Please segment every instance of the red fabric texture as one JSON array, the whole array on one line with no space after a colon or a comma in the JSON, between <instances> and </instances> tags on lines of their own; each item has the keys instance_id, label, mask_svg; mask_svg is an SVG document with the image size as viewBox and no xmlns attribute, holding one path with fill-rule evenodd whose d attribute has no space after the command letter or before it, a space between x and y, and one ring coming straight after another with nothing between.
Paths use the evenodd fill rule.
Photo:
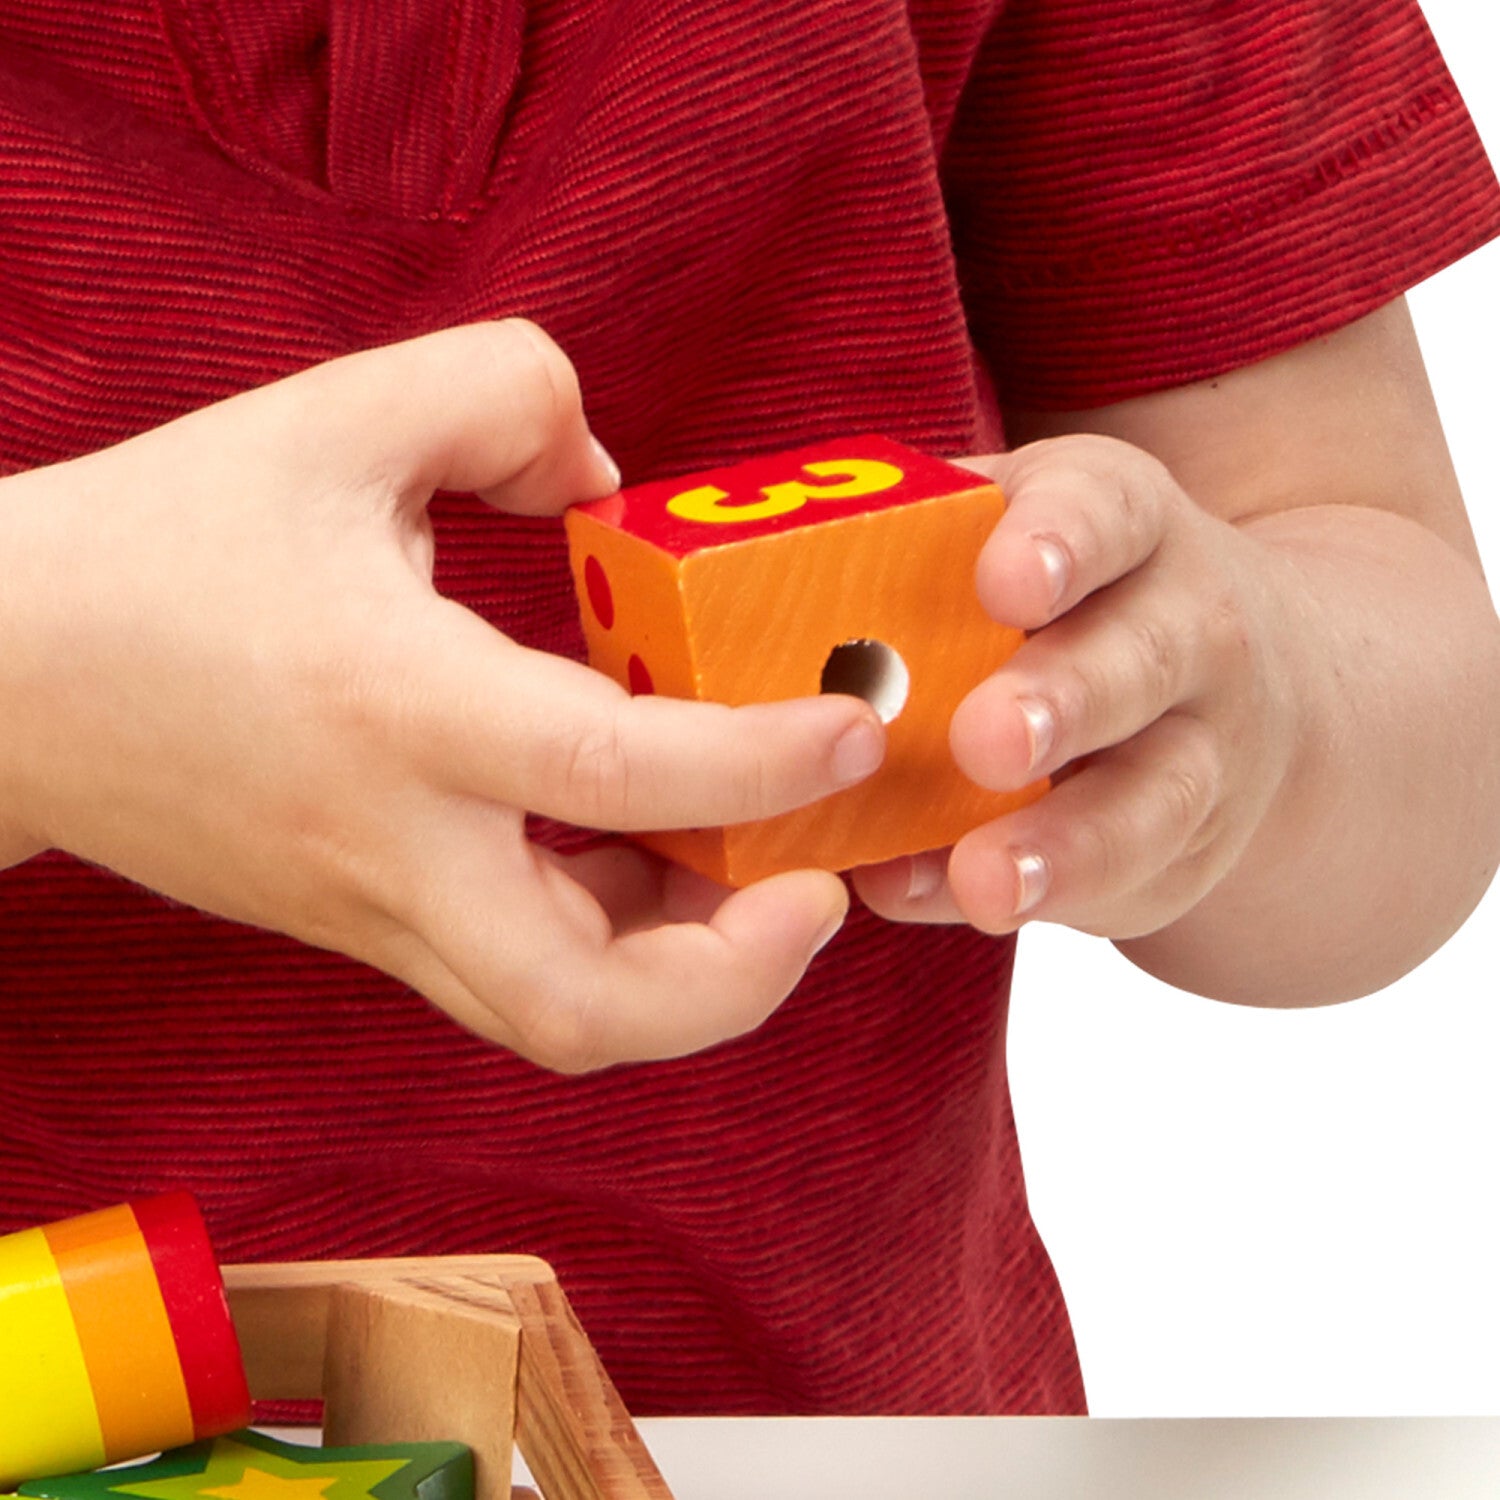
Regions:
<instances>
[{"instance_id":1,"label":"red fabric texture","mask_svg":"<svg viewBox=\"0 0 1500 1500\"><path fill-rule=\"evenodd\" d=\"M1078 409L1208 377L1282 351L1376 309L1401 288L1463 254L1494 225L1494 176L1424 23L1408 0L1323 4L1141 6L1014 0L987 41L950 139L944 165L964 289L979 343L993 363L1002 400L1015 407Z\"/></svg>"},{"instance_id":2,"label":"red fabric texture","mask_svg":"<svg viewBox=\"0 0 1500 1500\"><path fill-rule=\"evenodd\" d=\"M1200 0L1157 14L1119 0L775 0L745 8L674 0L262 0L0 0L0 466L15 470L82 453L318 359L473 318L520 313L546 325L577 363L594 425L633 482L871 429L942 454L971 450L986 430L974 346L1014 404L1085 405L1247 362L1367 311L1495 231L1498 197L1462 108L1411 5L1232 7ZM1078 1412L1084 1397L1062 1297L1029 1218L1005 1076L1004 1021L1013 946L965 931L896 929L858 912L794 997L758 1034L692 1059L564 1081L470 1038L400 986L352 963L182 909L55 854L0 877L0 1230L174 1187L198 1194L223 1259L516 1250L547 1256L636 1412ZM558 524L505 519L446 497L437 502L440 588L528 644L576 654L581 647Z\"/></svg>"}]
</instances>

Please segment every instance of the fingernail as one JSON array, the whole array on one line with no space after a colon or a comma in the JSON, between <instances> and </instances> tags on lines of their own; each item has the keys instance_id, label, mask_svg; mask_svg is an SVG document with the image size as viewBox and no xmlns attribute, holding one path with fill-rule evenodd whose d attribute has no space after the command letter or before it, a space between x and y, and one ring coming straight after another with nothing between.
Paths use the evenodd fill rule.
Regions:
<instances>
[{"instance_id":1,"label":"fingernail","mask_svg":"<svg viewBox=\"0 0 1500 1500\"><path fill-rule=\"evenodd\" d=\"M618 491L622 482L622 476L620 468L613 458L603 446L599 439L591 434L591 439L596 457L608 476L613 489Z\"/></svg>"},{"instance_id":2,"label":"fingernail","mask_svg":"<svg viewBox=\"0 0 1500 1500\"><path fill-rule=\"evenodd\" d=\"M1017 882L1017 899L1014 910L1016 915L1023 915L1036 907L1046 895L1050 881L1050 868L1044 856L1034 852L1018 852L1012 854Z\"/></svg>"},{"instance_id":3,"label":"fingernail","mask_svg":"<svg viewBox=\"0 0 1500 1500\"><path fill-rule=\"evenodd\" d=\"M832 768L836 783L839 787L847 787L865 779L880 767L884 754L884 736L876 725L862 718L843 734L834 747Z\"/></svg>"},{"instance_id":4,"label":"fingernail","mask_svg":"<svg viewBox=\"0 0 1500 1500\"><path fill-rule=\"evenodd\" d=\"M909 861L908 885L905 898L909 901L922 901L936 893L944 880L945 864L940 857L929 854L913 856Z\"/></svg>"},{"instance_id":5,"label":"fingernail","mask_svg":"<svg viewBox=\"0 0 1500 1500\"><path fill-rule=\"evenodd\" d=\"M1042 564L1051 595L1051 603L1054 608L1060 603L1068 588L1071 574L1071 562L1067 551L1060 542L1048 537L1035 537L1033 541L1036 552Z\"/></svg>"},{"instance_id":6,"label":"fingernail","mask_svg":"<svg viewBox=\"0 0 1500 1500\"><path fill-rule=\"evenodd\" d=\"M1049 753L1054 743L1056 732L1056 719L1050 706L1042 700L1024 695L1015 701L1025 723L1028 742L1028 771L1035 771Z\"/></svg>"},{"instance_id":7,"label":"fingernail","mask_svg":"<svg viewBox=\"0 0 1500 1500\"><path fill-rule=\"evenodd\" d=\"M819 932L813 942L813 954L815 955L828 945L842 928L847 912L841 911L828 921Z\"/></svg>"}]
</instances>

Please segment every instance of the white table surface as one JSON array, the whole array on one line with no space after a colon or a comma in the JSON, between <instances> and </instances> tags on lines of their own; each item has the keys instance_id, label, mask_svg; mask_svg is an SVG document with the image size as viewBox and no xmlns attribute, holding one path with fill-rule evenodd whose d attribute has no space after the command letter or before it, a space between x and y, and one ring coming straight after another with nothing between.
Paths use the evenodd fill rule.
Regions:
<instances>
[{"instance_id":1,"label":"white table surface","mask_svg":"<svg viewBox=\"0 0 1500 1500\"><path fill-rule=\"evenodd\" d=\"M1019 1418L660 1418L639 1420L638 1428L677 1500L991 1500L1500 1500L1500 1417L1411 1418L1157 1419ZM278 1430L278 1436L316 1442L315 1432ZM528 1477L518 1461L517 1480Z\"/></svg>"},{"instance_id":2,"label":"white table surface","mask_svg":"<svg viewBox=\"0 0 1500 1500\"><path fill-rule=\"evenodd\" d=\"M998 1500L1482 1500L1500 1498L1500 1418L1111 1420L1059 1418L927 1418L653 1419L637 1424L677 1500L912 1500L916 1497Z\"/></svg>"},{"instance_id":3,"label":"white table surface","mask_svg":"<svg viewBox=\"0 0 1500 1500\"><path fill-rule=\"evenodd\" d=\"M646 1418L636 1423L675 1500L1053 1500L1500 1500L1500 1418L1227 1418L1171 1419L1032 1418ZM311 1430L274 1430L280 1437L317 1443ZM517 1459L516 1481L529 1478Z\"/></svg>"}]
</instances>

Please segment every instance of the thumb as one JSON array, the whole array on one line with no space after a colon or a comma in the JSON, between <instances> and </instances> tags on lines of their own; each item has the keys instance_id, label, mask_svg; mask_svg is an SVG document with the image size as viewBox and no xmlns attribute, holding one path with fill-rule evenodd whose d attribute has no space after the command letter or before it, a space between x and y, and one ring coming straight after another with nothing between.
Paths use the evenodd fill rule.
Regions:
<instances>
[{"instance_id":1,"label":"thumb","mask_svg":"<svg viewBox=\"0 0 1500 1500\"><path fill-rule=\"evenodd\" d=\"M619 471L589 431L576 373L563 351L538 327L521 319L462 326L332 360L237 399L278 406L271 418L299 451L343 482L363 475L413 508L424 506L435 489L474 491L492 505L517 514L556 515L573 502L601 497L619 488Z\"/></svg>"}]
</instances>

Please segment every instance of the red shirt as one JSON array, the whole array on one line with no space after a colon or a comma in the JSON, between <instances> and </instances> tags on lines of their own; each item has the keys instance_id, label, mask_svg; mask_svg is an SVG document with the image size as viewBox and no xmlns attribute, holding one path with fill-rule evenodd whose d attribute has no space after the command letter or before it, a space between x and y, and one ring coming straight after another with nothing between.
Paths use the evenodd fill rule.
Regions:
<instances>
[{"instance_id":1,"label":"red shirt","mask_svg":"<svg viewBox=\"0 0 1500 1500\"><path fill-rule=\"evenodd\" d=\"M545 325L577 362L593 424L633 482L849 432L876 430L943 454L990 443L974 349L1014 405L1089 405L1214 373L1281 350L1369 311L1495 231L1500 199L1462 107L1410 3L1138 6L1127 0L769 0L754 7L673 0L259 0L0 0L0 464L14 470L75 455L325 357L472 318L519 312ZM1080 1411L1084 1398L1062 1298L1028 1216L1005 1075L1004 1024L1012 945L962 930L894 928L858 912L794 997L755 1035L684 1061L561 1080L467 1035L397 984L343 959L181 909L59 855L0 875L0 1229L175 1186L197 1192L225 1259L517 1249L548 1257L636 1411ZM558 524L499 518L459 499L438 501L440 587L528 644L574 653L580 645Z\"/></svg>"}]
</instances>

